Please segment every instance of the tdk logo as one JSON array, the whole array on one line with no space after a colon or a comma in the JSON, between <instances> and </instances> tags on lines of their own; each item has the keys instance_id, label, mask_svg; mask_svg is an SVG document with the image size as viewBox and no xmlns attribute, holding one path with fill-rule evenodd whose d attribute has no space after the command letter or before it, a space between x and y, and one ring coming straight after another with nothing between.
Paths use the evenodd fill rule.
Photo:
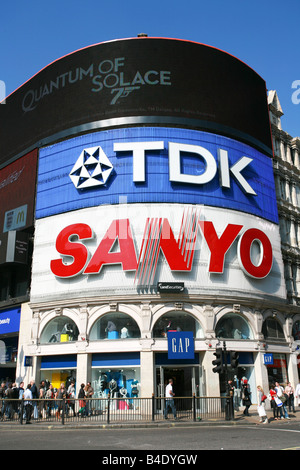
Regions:
<instances>
[{"instance_id":1,"label":"tdk logo","mask_svg":"<svg viewBox=\"0 0 300 470\"><path fill-rule=\"evenodd\" d=\"M96 147L90 148L83 150L69 175L74 185L78 189L85 189L104 185L107 181L110 175L113 170L113 166L108 158L100 146Z\"/></svg>"},{"instance_id":2,"label":"tdk logo","mask_svg":"<svg viewBox=\"0 0 300 470\"><path fill-rule=\"evenodd\" d=\"M228 151L221 148L217 148L217 161L209 150L202 146L186 144L174 142L168 142L169 174L169 182L182 183L194 185L204 185L212 181L215 177L219 169L219 180L221 188L230 188L232 177L236 180L244 192L248 195L256 196L257 194L242 174L242 172L254 159L244 156L230 166L228 154ZM113 170L113 166L105 153L101 147L95 147L84 149L79 157L70 174L70 178L77 189L85 189L105 185ZM120 156L124 157L124 152L126 152L125 157L132 158L133 166L133 173L132 178L134 183L142 183L146 181L147 151L159 151L164 150L166 145L164 141L150 141L148 142L123 142L114 143L113 149L116 153L116 157ZM198 174L188 174L182 171L183 166L182 159L184 154L188 154L195 159L205 163L205 170Z\"/></svg>"}]
</instances>

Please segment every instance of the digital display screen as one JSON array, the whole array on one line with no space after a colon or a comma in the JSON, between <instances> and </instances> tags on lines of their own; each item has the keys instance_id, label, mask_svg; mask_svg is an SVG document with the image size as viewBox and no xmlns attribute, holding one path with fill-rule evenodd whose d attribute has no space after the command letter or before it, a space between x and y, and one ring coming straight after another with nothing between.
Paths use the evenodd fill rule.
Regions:
<instances>
[{"instance_id":1,"label":"digital display screen","mask_svg":"<svg viewBox=\"0 0 300 470\"><path fill-rule=\"evenodd\" d=\"M235 138L247 143L272 156L272 148L265 82L255 71L236 58L215 48L187 41L157 38L136 38L103 43L74 52L50 64L7 98L5 105L0 106L0 167L5 165L28 150L98 128L104 128L137 125L176 125L213 132Z\"/></svg>"}]
</instances>

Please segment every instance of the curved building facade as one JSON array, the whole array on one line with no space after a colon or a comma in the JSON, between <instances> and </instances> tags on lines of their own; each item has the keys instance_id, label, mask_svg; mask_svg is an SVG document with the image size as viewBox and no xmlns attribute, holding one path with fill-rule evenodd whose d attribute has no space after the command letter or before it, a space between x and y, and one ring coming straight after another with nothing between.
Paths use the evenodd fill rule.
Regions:
<instances>
[{"instance_id":1,"label":"curved building facade","mask_svg":"<svg viewBox=\"0 0 300 470\"><path fill-rule=\"evenodd\" d=\"M9 97L0 109L6 132L1 136L0 163L5 170L33 151L37 156L36 192L30 302L22 304L18 357L17 376L50 381L56 386L74 376L78 384L91 381L97 398L108 393L110 381L114 380L130 394L146 397L162 393L166 379L174 378L177 396L203 395L214 396L224 391L224 377L212 372L213 352L225 342L228 350L239 351L239 367L229 372L238 384L247 377L254 392L257 385L268 387L269 380L298 381L297 358L292 346L292 319L287 314L287 299L273 168L273 150L265 82L248 66L229 54L208 46L180 40L155 38L136 38L103 43L80 50L50 64Z\"/></svg>"}]
</instances>

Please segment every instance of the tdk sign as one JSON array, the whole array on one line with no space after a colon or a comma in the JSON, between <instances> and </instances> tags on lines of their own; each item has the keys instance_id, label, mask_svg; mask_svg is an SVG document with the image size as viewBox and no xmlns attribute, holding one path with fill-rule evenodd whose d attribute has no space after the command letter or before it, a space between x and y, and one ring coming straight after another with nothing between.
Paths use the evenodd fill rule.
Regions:
<instances>
[{"instance_id":1,"label":"tdk sign","mask_svg":"<svg viewBox=\"0 0 300 470\"><path fill-rule=\"evenodd\" d=\"M216 175L217 171L217 164L213 155L205 148L201 146L169 142L169 180L172 182L201 185L211 182ZM97 147L90 149L84 149L69 176L77 189L82 189L105 184L113 168L111 163L101 147ZM152 142L138 142L114 143L114 150L116 153L121 152L132 153L133 163L133 182L138 183L144 183L146 180L146 151L164 150L166 145L163 141ZM248 194L256 196L257 194L243 176L241 172L254 160L244 156L229 168L228 152L223 149L218 149L220 180L220 185L226 188L230 188L230 176L234 177L244 191ZM182 166L181 159L184 152L193 156L204 160L205 166L205 170L200 174L194 175L182 173Z\"/></svg>"},{"instance_id":2,"label":"tdk sign","mask_svg":"<svg viewBox=\"0 0 300 470\"><path fill-rule=\"evenodd\" d=\"M202 185L211 182L217 173L217 163L212 153L202 146L169 142L169 180L172 182ZM133 158L133 181L137 183L146 181L145 162L146 150L163 150L166 144L162 141L160 142L141 142L119 143L114 144L114 151L119 152L132 152ZM230 173L233 175L246 193L252 195L257 195L250 185L242 175L241 172L246 166L252 162L252 159L244 156L229 168L228 153L225 149L218 149L220 177L220 186L230 188ZM191 175L182 173L182 162L181 157L184 152L191 155L191 157L204 159L205 165L205 170L200 174Z\"/></svg>"},{"instance_id":3,"label":"tdk sign","mask_svg":"<svg viewBox=\"0 0 300 470\"><path fill-rule=\"evenodd\" d=\"M85 135L41 149L38 180L37 203L36 217L40 218L88 207L126 203L171 203L198 204L238 210L278 223L278 218L273 171L271 159L254 148L230 138L210 133L186 129L157 127L143 127L139 128L114 129Z\"/></svg>"}]
</instances>

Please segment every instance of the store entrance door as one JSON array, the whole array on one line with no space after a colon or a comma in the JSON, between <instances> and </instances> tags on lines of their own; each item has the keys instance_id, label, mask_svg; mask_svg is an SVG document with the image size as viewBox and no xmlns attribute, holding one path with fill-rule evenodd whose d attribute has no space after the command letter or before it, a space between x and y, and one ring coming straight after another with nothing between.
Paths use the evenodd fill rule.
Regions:
<instances>
[{"instance_id":1,"label":"store entrance door","mask_svg":"<svg viewBox=\"0 0 300 470\"><path fill-rule=\"evenodd\" d=\"M173 379L173 389L176 397L192 397L194 393L197 395L199 394L199 367L192 366L178 367L162 367L157 368L156 376L157 392L157 396L161 397L165 397L165 388L169 381L169 379Z\"/></svg>"}]
</instances>

